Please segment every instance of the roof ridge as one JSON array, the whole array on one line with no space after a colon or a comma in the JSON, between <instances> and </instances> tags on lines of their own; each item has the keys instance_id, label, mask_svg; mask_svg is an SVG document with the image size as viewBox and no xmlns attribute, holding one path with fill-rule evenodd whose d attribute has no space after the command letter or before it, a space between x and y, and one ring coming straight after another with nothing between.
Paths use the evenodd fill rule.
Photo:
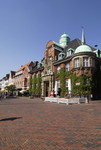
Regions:
<instances>
[{"instance_id":1,"label":"roof ridge","mask_svg":"<svg viewBox=\"0 0 101 150\"><path fill-rule=\"evenodd\" d=\"M18 72L22 70L27 66L29 66L32 62L31 60L30 62L26 64L21 66L20 69L19 69L15 72Z\"/></svg>"}]
</instances>

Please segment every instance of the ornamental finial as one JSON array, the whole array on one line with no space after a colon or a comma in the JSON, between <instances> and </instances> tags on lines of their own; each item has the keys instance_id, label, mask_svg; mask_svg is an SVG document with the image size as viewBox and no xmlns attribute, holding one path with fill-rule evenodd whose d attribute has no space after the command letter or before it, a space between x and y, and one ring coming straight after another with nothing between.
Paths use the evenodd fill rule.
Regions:
<instances>
[{"instance_id":1,"label":"ornamental finial","mask_svg":"<svg viewBox=\"0 0 101 150\"><path fill-rule=\"evenodd\" d=\"M84 28L85 27L81 26L82 30L82 45L86 44L85 37Z\"/></svg>"}]
</instances>

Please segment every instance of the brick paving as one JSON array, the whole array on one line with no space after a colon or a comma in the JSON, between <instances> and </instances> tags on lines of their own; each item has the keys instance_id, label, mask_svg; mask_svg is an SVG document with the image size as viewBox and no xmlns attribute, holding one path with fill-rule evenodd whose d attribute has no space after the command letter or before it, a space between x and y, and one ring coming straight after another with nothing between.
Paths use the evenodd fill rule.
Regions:
<instances>
[{"instance_id":1,"label":"brick paving","mask_svg":"<svg viewBox=\"0 0 101 150\"><path fill-rule=\"evenodd\" d=\"M22 98L17 98L13 99L6 99L0 102L0 150L101 150L101 101L95 102L93 102L89 104L82 104L78 105L78 104L69 105L53 103L46 103L41 100L36 99Z\"/></svg>"}]
</instances>

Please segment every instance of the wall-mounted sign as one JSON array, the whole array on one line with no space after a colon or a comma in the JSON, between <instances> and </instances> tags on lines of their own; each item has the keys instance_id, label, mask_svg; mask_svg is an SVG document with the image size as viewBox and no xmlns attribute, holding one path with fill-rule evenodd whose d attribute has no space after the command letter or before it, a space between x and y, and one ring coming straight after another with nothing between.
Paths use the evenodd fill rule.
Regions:
<instances>
[{"instance_id":1,"label":"wall-mounted sign","mask_svg":"<svg viewBox=\"0 0 101 150\"><path fill-rule=\"evenodd\" d=\"M78 83L75 83L75 85L80 85L80 82L76 82Z\"/></svg>"}]
</instances>

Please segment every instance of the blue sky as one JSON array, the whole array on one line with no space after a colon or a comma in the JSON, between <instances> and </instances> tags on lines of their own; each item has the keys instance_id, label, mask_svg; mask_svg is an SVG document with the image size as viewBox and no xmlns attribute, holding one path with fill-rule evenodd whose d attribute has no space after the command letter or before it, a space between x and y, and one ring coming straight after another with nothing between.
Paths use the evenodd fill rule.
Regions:
<instances>
[{"instance_id":1,"label":"blue sky","mask_svg":"<svg viewBox=\"0 0 101 150\"><path fill-rule=\"evenodd\" d=\"M101 49L101 1L99 0L0 0L0 79L3 77L12 70L15 71L19 69L21 65L23 65L31 61L36 61L36 60L40 61L43 57L46 45L49 40L53 40L57 42L58 42L61 35L65 32L70 36L71 40L77 38L81 39L81 26L84 26L85 29L86 43L92 46L96 45L97 44L99 49Z\"/></svg>"}]
</instances>

